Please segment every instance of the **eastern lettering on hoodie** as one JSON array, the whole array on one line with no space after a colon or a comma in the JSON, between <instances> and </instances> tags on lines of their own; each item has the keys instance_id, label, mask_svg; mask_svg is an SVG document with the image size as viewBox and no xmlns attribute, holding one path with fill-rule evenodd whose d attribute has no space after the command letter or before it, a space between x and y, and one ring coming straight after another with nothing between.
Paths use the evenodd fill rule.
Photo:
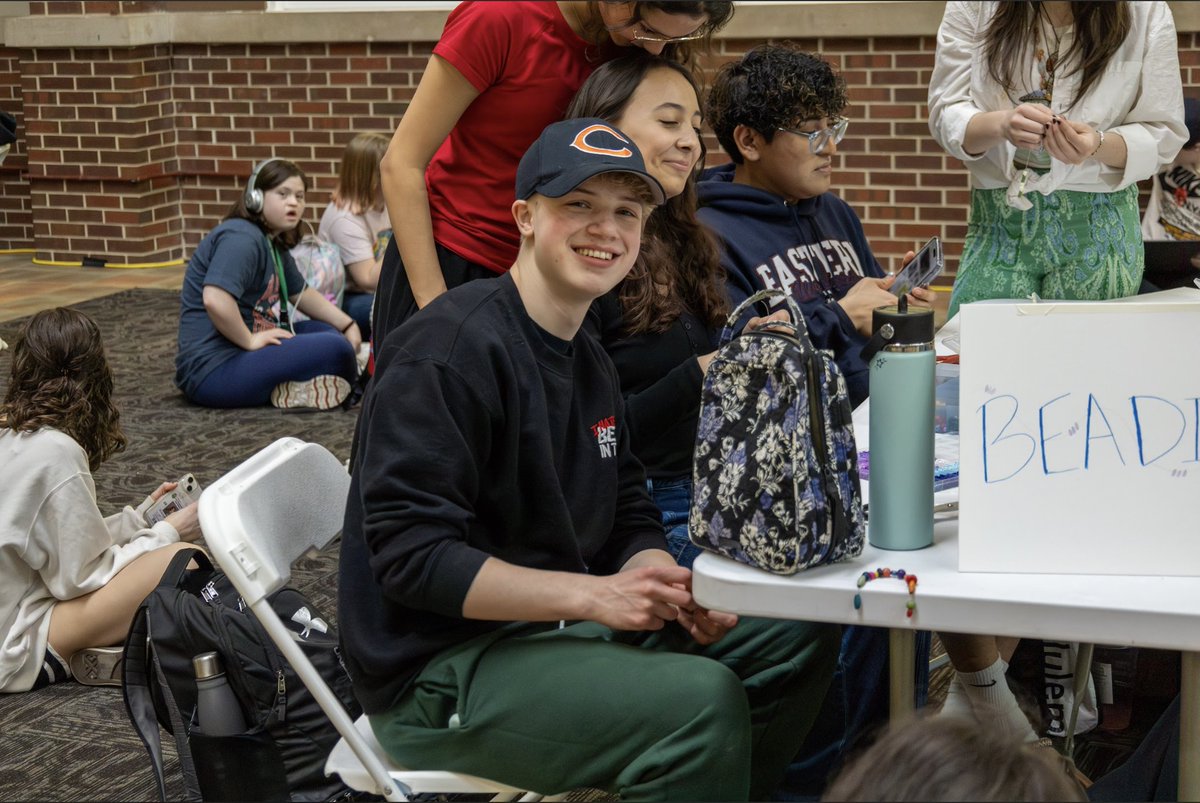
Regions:
<instances>
[{"instance_id":1,"label":"eastern lettering on hoodie","mask_svg":"<svg viewBox=\"0 0 1200 803\"><path fill-rule=\"evenodd\" d=\"M865 275L862 264L857 253L850 242L843 240L827 239L816 243L793 246L784 252L772 255L769 260L757 266L754 270L765 289L781 290L801 302L809 300L821 294L827 283L833 287L844 288L851 286ZM829 278L822 281L822 275Z\"/></svg>"}]
</instances>

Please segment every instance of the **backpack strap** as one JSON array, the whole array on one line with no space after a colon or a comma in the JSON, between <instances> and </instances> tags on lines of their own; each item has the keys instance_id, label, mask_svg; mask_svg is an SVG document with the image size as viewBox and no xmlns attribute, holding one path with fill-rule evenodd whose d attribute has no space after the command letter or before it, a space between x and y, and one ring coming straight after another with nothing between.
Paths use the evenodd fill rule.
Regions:
<instances>
[{"instance_id":1,"label":"backpack strap","mask_svg":"<svg viewBox=\"0 0 1200 803\"><path fill-rule=\"evenodd\" d=\"M153 672L154 680L163 695L176 744L187 801L202 801L198 780L187 739L187 727L172 694L151 639L148 602L144 600L135 613L124 648L122 687L127 714L150 757L160 800L167 802L164 766L159 725L151 693L149 672ZM202 568L212 570L211 560L199 549L185 549L175 553L159 584L158 589L176 589L192 559Z\"/></svg>"},{"instance_id":2,"label":"backpack strap","mask_svg":"<svg viewBox=\"0 0 1200 803\"><path fill-rule=\"evenodd\" d=\"M799 307L791 295L782 291L769 289L759 291L748 297L731 312L723 329L718 344L718 348L729 342L734 337L734 329L742 315L747 309L760 302L770 299L783 299L787 305L792 319L792 325L795 329L798 338L804 341L808 341L808 333L805 320Z\"/></svg>"},{"instance_id":3,"label":"backpack strap","mask_svg":"<svg viewBox=\"0 0 1200 803\"><path fill-rule=\"evenodd\" d=\"M214 572L214 566L206 553L198 548L181 549L175 554L165 570L157 587L171 589L178 588L181 582L190 570L187 565L194 560L199 570Z\"/></svg>"}]
</instances>

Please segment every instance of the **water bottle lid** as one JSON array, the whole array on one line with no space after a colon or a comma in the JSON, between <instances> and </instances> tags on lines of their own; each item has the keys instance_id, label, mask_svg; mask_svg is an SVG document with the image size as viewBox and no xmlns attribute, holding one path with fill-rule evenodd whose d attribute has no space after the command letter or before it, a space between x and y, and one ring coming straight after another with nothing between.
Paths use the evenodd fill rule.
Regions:
<instances>
[{"instance_id":1,"label":"water bottle lid","mask_svg":"<svg viewBox=\"0 0 1200 803\"><path fill-rule=\"evenodd\" d=\"M218 652L207 652L193 657L193 666L195 677L200 680L205 679L223 674L223 669Z\"/></svg>"},{"instance_id":2,"label":"water bottle lid","mask_svg":"<svg viewBox=\"0 0 1200 803\"><path fill-rule=\"evenodd\" d=\"M934 338L934 314L931 308L910 307L901 312L896 304L873 309L873 332L879 332L885 324L893 327L893 335L888 339L888 344L910 344L931 343Z\"/></svg>"},{"instance_id":3,"label":"water bottle lid","mask_svg":"<svg viewBox=\"0 0 1200 803\"><path fill-rule=\"evenodd\" d=\"M932 350L934 331L934 321L933 310L929 308L910 308L906 305L889 305L873 309L873 334L861 351L861 358L867 362L881 349L911 351Z\"/></svg>"}]
</instances>

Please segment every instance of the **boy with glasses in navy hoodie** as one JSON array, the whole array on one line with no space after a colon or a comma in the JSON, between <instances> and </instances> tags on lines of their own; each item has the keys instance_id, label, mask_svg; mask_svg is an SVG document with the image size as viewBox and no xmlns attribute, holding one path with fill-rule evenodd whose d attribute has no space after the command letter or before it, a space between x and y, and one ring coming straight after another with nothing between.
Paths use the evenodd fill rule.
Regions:
<instances>
[{"instance_id":1,"label":"boy with glasses in navy hoodie","mask_svg":"<svg viewBox=\"0 0 1200 803\"><path fill-rule=\"evenodd\" d=\"M871 333L872 309L896 303L891 284L869 246L855 210L831 191L838 146L847 131L845 82L828 63L790 43L761 45L721 68L712 86L704 115L733 163L709 170L697 187L701 205L696 216L719 236L732 304L764 288L788 291L801 307L814 346L832 351L845 379L852 404L858 406L868 394L868 366L859 354ZM880 628L845 627L837 674L816 727L787 775L786 792L817 795L857 739L887 719L887 633ZM920 287L910 294L909 303L929 306L935 293ZM924 634L918 661L928 658L928 634ZM918 687L923 689L928 669L918 673Z\"/></svg>"},{"instance_id":2,"label":"boy with glasses in navy hoodie","mask_svg":"<svg viewBox=\"0 0 1200 803\"><path fill-rule=\"evenodd\" d=\"M732 304L736 304L760 289L780 289L791 294L802 308L814 346L832 350L845 377L852 404L856 406L867 397L867 366L858 355L870 334L872 309L896 302L889 290L893 279L885 274L868 245L860 220L852 208L831 191L838 146L847 131L848 121L841 115L847 103L845 82L828 63L788 43L757 46L740 60L724 65L714 82L706 106L706 118L733 163L709 170L697 187L701 207L696 216L720 237ZM929 306L935 294L920 287L911 294L910 303Z\"/></svg>"}]
</instances>

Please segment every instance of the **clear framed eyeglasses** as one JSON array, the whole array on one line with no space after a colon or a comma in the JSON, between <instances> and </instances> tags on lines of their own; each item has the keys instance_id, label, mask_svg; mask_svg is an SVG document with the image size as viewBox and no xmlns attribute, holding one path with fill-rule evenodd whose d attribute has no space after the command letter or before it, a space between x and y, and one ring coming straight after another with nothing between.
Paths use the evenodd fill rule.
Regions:
<instances>
[{"instance_id":1,"label":"clear framed eyeglasses","mask_svg":"<svg viewBox=\"0 0 1200 803\"><path fill-rule=\"evenodd\" d=\"M810 132L801 131L793 128L781 127L778 130L807 138L811 154L821 154L831 141L835 145L843 141L849 122L847 118L839 118L831 126Z\"/></svg>"}]
</instances>

